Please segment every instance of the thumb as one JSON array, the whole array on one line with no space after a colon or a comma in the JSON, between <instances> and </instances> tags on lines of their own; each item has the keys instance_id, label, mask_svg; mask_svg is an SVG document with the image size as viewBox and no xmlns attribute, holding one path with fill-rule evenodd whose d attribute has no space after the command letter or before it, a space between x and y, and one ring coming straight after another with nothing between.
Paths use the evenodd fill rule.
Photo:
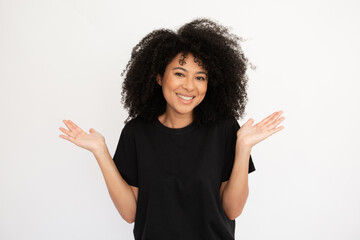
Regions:
<instances>
[{"instance_id":1,"label":"thumb","mask_svg":"<svg viewBox=\"0 0 360 240\"><path fill-rule=\"evenodd\" d=\"M250 126L254 123L254 119L253 118L249 118L247 122L244 124L250 125Z\"/></svg>"},{"instance_id":2,"label":"thumb","mask_svg":"<svg viewBox=\"0 0 360 240\"><path fill-rule=\"evenodd\" d=\"M95 133L97 131L92 128L90 128L89 131L91 133Z\"/></svg>"}]
</instances>

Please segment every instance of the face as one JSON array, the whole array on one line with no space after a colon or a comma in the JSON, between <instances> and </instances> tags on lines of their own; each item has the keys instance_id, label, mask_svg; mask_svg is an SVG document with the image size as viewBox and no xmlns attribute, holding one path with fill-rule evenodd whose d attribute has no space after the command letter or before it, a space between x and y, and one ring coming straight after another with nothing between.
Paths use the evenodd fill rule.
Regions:
<instances>
[{"instance_id":1,"label":"face","mask_svg":"<svg viewBox=\"0 0 360 240\"><path fill-rule=\"evenodd\" d=\"M157 76L157 83L162 87L163 95L167 102L166 112L172 111L178 114L192 114L193 109L202 102L206 94L208 81L207 71L205 70L194 61L194 56L190 53L184 58L181 52L174 57L174 58L167 66L162 79L159 73Z\"/></svg>"}]
</instances>

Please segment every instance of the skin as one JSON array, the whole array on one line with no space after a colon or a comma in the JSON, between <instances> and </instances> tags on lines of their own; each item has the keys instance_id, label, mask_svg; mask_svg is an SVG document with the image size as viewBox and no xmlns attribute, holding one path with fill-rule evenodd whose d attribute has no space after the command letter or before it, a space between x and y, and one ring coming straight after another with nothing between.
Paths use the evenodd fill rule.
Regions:
<instances>
[{"instance_id":1,"label":"skin","mask_svg":"<svg viewBox=\"0 0 360 240\"><path fill-rule=\"evenodd\" d=\"M202 68L195 62L192 54L190 52L185 59L186 64L180 65L182 57L180 52L167 66L163 76L157 75L156 81L162 88L163 95L167 102L166 112L158 117L159 121L166 126L170 128L181 128L190 124L193 120L193 111L196 106L199 105L206 95L208 81L207 76L207 71ZM223 207L226 214L230 219L234 219L241 214L248 196L248 170L249 158L251 150L255 145L284 128L284 126L278 126L285 118L284 116L280 117L283 111L278 111L271 114L258 123L254 125L254 121L251 117L238 131L237 136L234 166L229 180L222 183L219 192ZM68 129L62 127L58 128L66 135L58 135L62 138L71 142L80 147L88 150L94 154L97 159L106 152L108 158L109 156L104 137L98 132L91 127L88 134L70 120L62 120ZM195 96L191 104L185 104L180 101L176 93L180 93L188 95ZM137 187L130 186L137 202L138 191Z\"/></svg>"},{"instance_id":2,"label":"skin","mask_svg":"<svg viewBox=\"0 0 360 240\"><path fill-rule=\"evenodd\" d=\"M162 91L167 104L165 113L159 116L158 119L166 126L170 128L181 128L190 124L193 120L193 109L202 102L205 96L207 89L208 80L207 76L208 72L198 65L198 63L194 62L194 56L189 52L184 60L180 52L174 58L166 67L163 77L158 74L156 79L158 84L162 87ZM179 93L195 97L190 104L184 104L175 93ZM182 59L187 63L181 65Z\"/></svg>"},{"instance_id":3,"label":"skin","mask_svg":"<svg viewBox=\"0 0 360 240\"><path fill-rule=\"evenodd\" d=\"M277 127L285 118L284 116L280 117L283 111L278 111L273 113L258 123L254 125L254 120L251 118L244 124L240 128L237 133L237 137L235 149L235 157L232 171L229 180L222 183L220 189L220 197L224 211L228 218L232 220L236 219L243 211L249 193L248 180L249 159L252 148L257 144L280 130L284 129L284 126Z\"/></svg>"}]
</instances>

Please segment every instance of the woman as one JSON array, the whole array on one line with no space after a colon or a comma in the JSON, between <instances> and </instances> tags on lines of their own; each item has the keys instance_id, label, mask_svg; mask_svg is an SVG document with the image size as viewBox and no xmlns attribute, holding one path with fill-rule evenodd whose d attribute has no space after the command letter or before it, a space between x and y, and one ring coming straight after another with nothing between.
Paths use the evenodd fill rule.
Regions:
<instances>
[{"instance_id":1,"label":"woman","mask_svg":"<svg viewBox=\"0 0 360 240\"><path fill-rule=\"evenodd\" d=\"M242 212L248 196L248 173L256 170L250 154L253 146L285 127L277 127L284 119L281 111L273 113L255 125L251 118L240 128L236 119L243 115L247 99L247 78L245 74L247 67L247 61L238 43L239 37L230 33L228 29L211 20L202 18L184 25L175 32L165 29L154 30L142 39L133 49L131 58L122 75L127 72L123 83L122 102L129 112L129 116L121 133L115 153L112 158L102 135L91 127L89 135L70 120L63 120L68 129L60 128L65 135L59 136L93 153L102 171L110 195L121 216L129 223L135 222L133 231L135 239L195 239L213 239L234 240L235 220Z\"/></svg>"}]
</instances>

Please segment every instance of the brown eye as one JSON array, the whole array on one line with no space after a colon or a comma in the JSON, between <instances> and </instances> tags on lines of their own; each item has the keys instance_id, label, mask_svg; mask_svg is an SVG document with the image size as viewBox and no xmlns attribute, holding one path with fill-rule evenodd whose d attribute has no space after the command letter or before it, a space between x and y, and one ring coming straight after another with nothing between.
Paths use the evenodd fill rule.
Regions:
<instances>
[{"instance_id":1,"label":"brown eye","mask_svg":"<svg viewBox=\"0 0 360 240\"><path fill-rule=\"evenodd\" d=\"M184 75L181 73L175 73L175 75L182 76Z\"/></svg>"},{"instance_id":2,"label":"brown eye","mask_svg":"<svg viewBox=\"0 0 360 240\"><path fill-rule=\"evenodd\" d=\"M199 80L205 80L206 79L202 77L198 77ZM199 78L200 78L201 79L199 79Z\"/></svg>"}]
</instances>

